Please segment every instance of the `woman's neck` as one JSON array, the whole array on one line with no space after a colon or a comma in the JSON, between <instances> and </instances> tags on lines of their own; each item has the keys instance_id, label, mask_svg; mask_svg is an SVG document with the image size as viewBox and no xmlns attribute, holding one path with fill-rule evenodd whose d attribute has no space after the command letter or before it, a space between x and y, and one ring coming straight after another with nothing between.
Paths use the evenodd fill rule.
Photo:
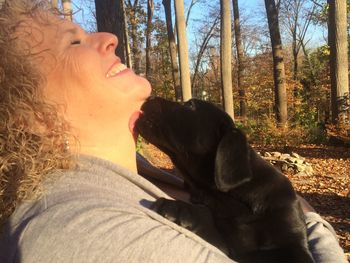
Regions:
<instances>
[{"instance_id":1,"label":"woman's neck","mask_svg":"<svg viewBox=\"0 0 350 263\"><path fill-rule=\"evenodd\" d=\"M128 149L123 148L123 150L118 150L118 147L106 146L100 146L96 147L92 146L81 146L80 149L80 153L93 156L110 161L114 163L122 166L134 172L137 172L136 161L135 156L136 152L135 151L135 146L131 149L126 150Z\"/></svg>"},{"instance_id":2,"label":"woman's neck","mask_svg":"<svg viewBox=\"0 0 350 263\"><path fill-rule=\"evenodd\" d=\"M135 143L133 138L130 132L125 131L118 133L114 132L109 134L107 132L99 133L95 133L79 131L77 136L79 144L76 150L79 153L93 156L107 160L122 166L130 170L135 172L137 171L136 162L136 152Z\"/></svg>"}]
</instances>

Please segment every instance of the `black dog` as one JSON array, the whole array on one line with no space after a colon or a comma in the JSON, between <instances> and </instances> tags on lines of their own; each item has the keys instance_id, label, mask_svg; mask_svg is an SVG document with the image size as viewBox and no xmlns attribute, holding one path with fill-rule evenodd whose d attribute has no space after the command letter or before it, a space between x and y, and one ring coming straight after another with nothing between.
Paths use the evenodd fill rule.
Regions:
<instances>
[{"instance_id":1,"label":"black dog","mask_svg":"<svg viewBox=\"0 0 350 263\"><path fill-rule=\"evenodd\" d=\"M314 262L307 246L306 229L301 208L291 184L287 178L259 156L249 145L244 134L236 128L231 118L224 112L210 103L194 99L183 104L172 102L159 98L151 98L142 105L143 113L136 123L136 128L143 137L169 155L174 164L182 173L190 191L192 201L207 206L212 214L199 213L198 206L192 205L179 201L161 199L157 201L154 209L159 213L182 225L186 226L227 253L232 258L240 262L284 262L303 263ZM215 227L219 233L226 246L215 235ZM207 228L213 221L209 235ZM191 219L197 222L191 224Z\"/></svg>"}]
</instances>

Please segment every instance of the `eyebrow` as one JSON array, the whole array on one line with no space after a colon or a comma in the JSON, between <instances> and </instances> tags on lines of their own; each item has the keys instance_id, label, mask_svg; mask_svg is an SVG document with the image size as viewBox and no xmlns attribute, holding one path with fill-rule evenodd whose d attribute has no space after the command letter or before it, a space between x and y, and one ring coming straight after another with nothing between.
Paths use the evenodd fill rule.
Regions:
<instances>
[{"instance_id":1,"label":"eyebrow","mask_svg":"<svg viewBox=\"0 0 350 263\"><path fill-rule=\"evenodd\" d=\"M77 34L79 30L78 28L68 28L70 29L65 29L67 30L63 31L63 34L69 33L73 34Z\"/></svg>"}]
</instances>

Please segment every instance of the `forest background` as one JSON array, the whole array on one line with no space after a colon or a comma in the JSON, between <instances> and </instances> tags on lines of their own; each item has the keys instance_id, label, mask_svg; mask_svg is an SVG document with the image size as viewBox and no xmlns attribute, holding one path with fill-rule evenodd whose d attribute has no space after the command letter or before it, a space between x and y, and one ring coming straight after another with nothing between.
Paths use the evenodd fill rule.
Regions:
<instances>
[{"instance_id":1,"label":"forest background","mask_svg":"<svg viewBox=\"0 0 350 263\"><path fill-rule=\"evenodd\" d=\"M273 68L274 64L268 23L264 0L259 0L237 2L239 11L238 19L232 15L232 39L231 82L234 118L245 129L251 141L266 144L292 145L306 143L325 143L331 137L337 141L340 137L347 144L350 131L347 121L341 123L334 121L337 117L332 117L330 53L328 29L329 23L328 14L329 8L326 0L286 0L274 1L278 14L278 20L282 46L284 69L283 83L286 94L284 103L287 108L287 115L281 129L277 114L279 107L276 103ZM127 43L119 43L124 49L124 56L129 59L130 66L139 74L145 74L152 84L154 94L170 99L181 100L183 91L179 86L184 86L180 75L181 70L173 67L180 62L179 58L173 63L169 46L169 37L164 6L167 1L171 8L172 27L176 44L176 21L174 3L170 1L129 0L124 2L125 17L127 33ZM221 2L217 0L185 0L184 5L184 15L187 33L190 87L191 91L190 96L210 101L225 109L221 71L221 47ZM73 19L89 31L97 31L95 1L89 0L78 0L70 2L73 14ZM343 101L342 109L349 115L349 96L348 89L337 97ZM241 50L237 50L236 27L239 22ZM108 31L116 31L113 25L101 26ZM107 18L112 14L107 12L99 15ZM153 9L150 16L150 1ZM103 1L107 7L109 1ZM349 22L347 35L349 39ZM234 8L230 7L232 14Z\"/></svg>"}]
</instances>

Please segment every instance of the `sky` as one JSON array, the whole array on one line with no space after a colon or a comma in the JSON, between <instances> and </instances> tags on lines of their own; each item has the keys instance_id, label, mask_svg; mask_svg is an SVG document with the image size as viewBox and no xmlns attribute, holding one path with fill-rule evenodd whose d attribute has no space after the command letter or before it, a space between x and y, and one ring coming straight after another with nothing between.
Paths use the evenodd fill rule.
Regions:
<instances>
[{"instance_id":1,"label":"sky","mask_svg":"<svg viewBox=\"0 0 350 263\"><path fill-rule=\"evenodd\" d=\"M248 24L262 24L266 23L264 3L264 0L239 0L239 6L242 18L245 19ZM73 9L76 13L74 17L77 23L81 24L83 28L90 32L94 27L92 22L94 19L91 14L91 8L94 8L94 0L72 0L73 4ZM207 6L199 3L193 9L191 14L190 19L189 25L187 31L189 43L193 42L195 39L197 29L193 26L196 19L200 19L204 17L207 10ZM325 44L325 40L326 32L319 27L310 27L307 39L310 39L308 46L310 48L314 48ZM192 0L185 0L185 10L191 1ZM162 2L159 0L155 0L155 2Z\"/></svg>"}]
</instances>

